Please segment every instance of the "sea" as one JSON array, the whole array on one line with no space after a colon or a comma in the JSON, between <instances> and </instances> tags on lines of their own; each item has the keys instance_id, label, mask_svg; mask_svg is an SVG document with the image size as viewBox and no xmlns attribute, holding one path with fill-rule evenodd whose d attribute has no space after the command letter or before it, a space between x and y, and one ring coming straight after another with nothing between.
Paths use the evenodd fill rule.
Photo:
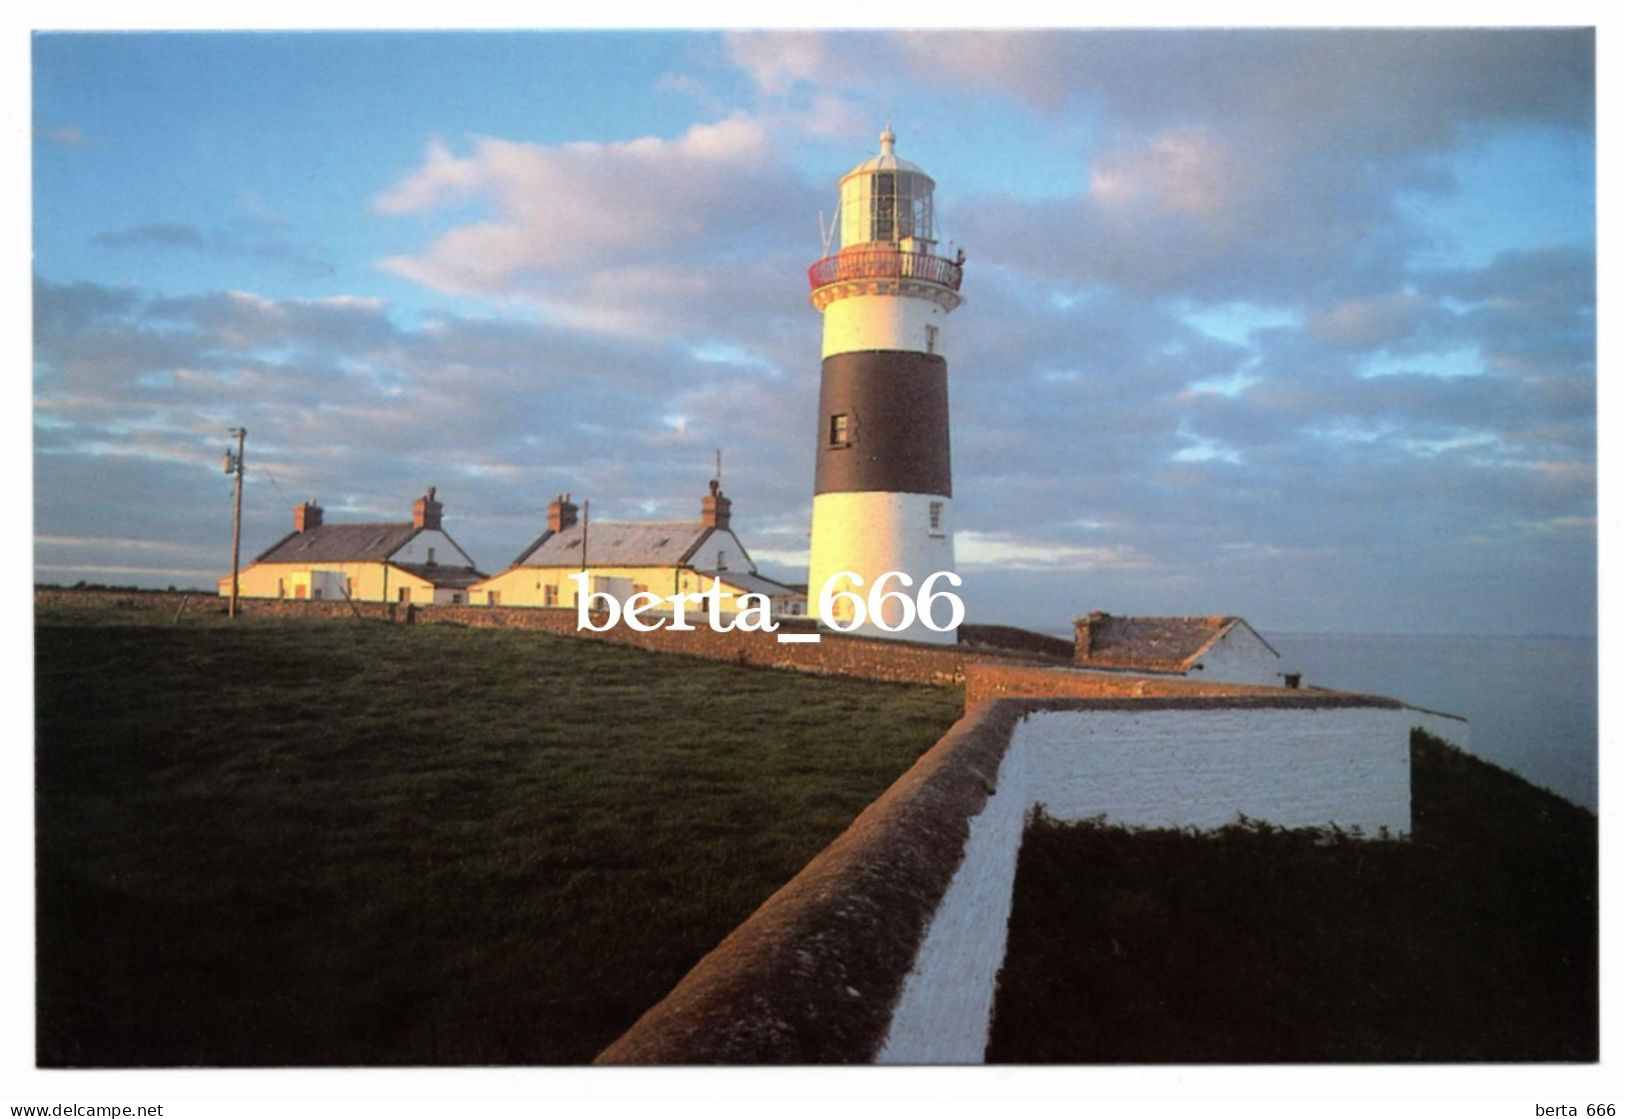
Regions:
<instances>
[{"instance_id":1,"label":"sea","mask_svg":"<svg viewBox=\"0 0 1625 1119\"><path fill-rule=\"evenodd\" d=\"M1284 671L1302 671L1304 684L1385 695L1419 706L1469 719L1469 752L1590 809L1598 810L1598 659L1596 638L1559 636L1486 637L1446 635L1289 634L1270 632L1266 638L1281 654Z\"/></svg>"}]
</instances>

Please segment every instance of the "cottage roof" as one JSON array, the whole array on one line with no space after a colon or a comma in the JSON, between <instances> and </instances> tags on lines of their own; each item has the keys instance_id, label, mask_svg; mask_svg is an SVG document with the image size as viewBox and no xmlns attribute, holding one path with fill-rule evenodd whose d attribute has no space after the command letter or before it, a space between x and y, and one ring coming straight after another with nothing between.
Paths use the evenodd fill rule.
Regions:
<instances>
[{"instance_id":1,"label":"cottage roof","mask_svg":"<svg viewBox=\"0 0 1625 1119\"><path fill-rule=\"evenodd\" d=\"M558 532L549 530L518 557L514 566L550 567L580 565L582 561L582 534L586 532L587 562L594 567L617 566L677 566L686 562L716 530L701 521L647 521L627 522L594 520L585 525L573 524Z\"/></svg>"},{"instance_id":2,"label":"cottage roof","mask_svg":"<svg viewBox=\"0 0 1625 1119\"><path fill-rule=\"evenodd\" d=\"M421 531L412 523L390 523L325 524L290 534L257 557L254 562L273 563L345 562L380 562L388 559Z\"/></svg>"},{"instance_id":3,"label":"cottage roof","mask_svg":"<svg viewBox=\"0 0 1625 1119\"><path fill-rule=\"evenodd\" d=\"M1122 616L1096 613L1079 620L1078 663L1185 672L1214 644L1239 625L1273 653L1280 655L1239 616L1170 617ZM1082 635L1087 626L1088 640L1085 649Z\"/></svg>"},{"instance_id":4,"label":"cottage roof","mask_svg":"<svg viewBox=\"0 0 1625 1119\"><path fill-rule=\"evenodd\" d=\"M439 564L416 564L398 563L392 566L424 579L438 588L463 589L486 578L484 574L471 567L451 567Z\"/></svg>"},{"instance_id":5,"label":"cottage roof","mask_svg":"<svg viewBox=\"0 0 1625 1119\"><path fill-rule=\"evenodd\" d=\"M766 577L747 572L726 570L720 571L705 570L695 572L704 579L717 578L724 584L742 592L766 595L770 597L792 595L804 597L804 592Z\"/></svg>"}]
</instances>

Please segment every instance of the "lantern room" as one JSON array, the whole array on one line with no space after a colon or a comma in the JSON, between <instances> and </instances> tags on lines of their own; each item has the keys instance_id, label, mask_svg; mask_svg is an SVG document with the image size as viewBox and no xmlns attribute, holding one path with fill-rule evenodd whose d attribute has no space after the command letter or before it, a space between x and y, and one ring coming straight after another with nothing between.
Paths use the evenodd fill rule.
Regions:
<instances>
[{"instance_id":1,"label":"lantern room","mask_svg":"<svg viewBox=\"0 0 1625 1119\"><path fill-rule=\"evenodd\" d=\"M881 152L853 169L840 181L841 247L885 242L905 251L929 252L934 245L932 198L935 182L917 165L895 155L895 136L889 125L881 135Z\"/></svg>"}]
</instances>

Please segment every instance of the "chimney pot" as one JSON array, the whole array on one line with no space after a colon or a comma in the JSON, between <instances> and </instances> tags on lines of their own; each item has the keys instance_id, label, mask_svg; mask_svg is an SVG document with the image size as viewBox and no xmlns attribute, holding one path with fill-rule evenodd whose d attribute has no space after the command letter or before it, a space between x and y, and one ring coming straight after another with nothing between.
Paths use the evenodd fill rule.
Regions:
<instances>
[{"instance_id":1,"label":"chimney pot","mask_svg":"<svg viewBox=\"0 0 1625 1119\"><path fill-rule=\"evenodd\" d=\"M702 522L707 527L724 530L729 529L731 520L731 501L722 493L719 483L714 480L710 484L710 491L702 500Z\"/></svg>"},{"instance_id":2,"label":"chimney pot","mask_svg":"<svg viewBox=\"0 0 1625 1119\"><path fill-rule=\"evenodd\" d=\"M1109 619L1111 615L1102 611L1094 611L1086 616L1075 620L1075 663L1080 663L1089 659L1092 655L1095 634L1094 629L1095 624Z\"/></svg>"},{"instance_id":3,"label":"chimney pot","mask_svg":"<svg viewBox=\"0 0 1625 1119\"><path fill-rule=\"evenodd\" d=\"M569 493L564 493L557 496L548 508L548 527L550 531L556 533L564 531L577 523L578 507L571 502Z\"/></svg>"},{"instance_id":4,"label":"chimney pot","mask_svg":"<svg viewBox=\"0 0 1625 1119\"><path fill-rule=\"evenodd\" d=\"M435 499L435 487L429 486L425 496L413 504L413 523L415 528L437 530L441 529L442 504Z\"/></svg>"}]
</instances>

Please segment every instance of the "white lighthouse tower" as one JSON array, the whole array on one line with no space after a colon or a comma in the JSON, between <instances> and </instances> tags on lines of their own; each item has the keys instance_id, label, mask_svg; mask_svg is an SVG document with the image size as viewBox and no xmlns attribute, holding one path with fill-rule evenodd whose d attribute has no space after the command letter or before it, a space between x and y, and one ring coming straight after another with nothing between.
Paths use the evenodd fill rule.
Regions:
<instances>
[{"instance_id":1,"label":"white lighthouse tower","mask_svg":"<svg viewBox=\"0 0 1625 1119\"><path fill-rule=\"evenodd\" d=\"M809 611L818 616L820 594L831 575L845 571L861 576L863 584L837 583L865 599L879 577L895 570L911 577L913 588L888 584L912 598L931 574L955 570L944 318L960 304L963 252L953 261L937 255L933 218L933 180L918 166L894 154L895 137L889 126L880 136L881 151L840 179L840 249L810 266L811 302L825 315L809 581ZM893 633L867 620L855 633L952 644L957 633L932 630L918 622ZM849 599L836 601L835 623L845 628L853 617ZM902 605L891 599L881 619L890 627L902 621ZM939 626L949 620L940 606L934 615ZM939 580L934 591L951 590L947 580Z\"/></svg>"}]
</instances>

